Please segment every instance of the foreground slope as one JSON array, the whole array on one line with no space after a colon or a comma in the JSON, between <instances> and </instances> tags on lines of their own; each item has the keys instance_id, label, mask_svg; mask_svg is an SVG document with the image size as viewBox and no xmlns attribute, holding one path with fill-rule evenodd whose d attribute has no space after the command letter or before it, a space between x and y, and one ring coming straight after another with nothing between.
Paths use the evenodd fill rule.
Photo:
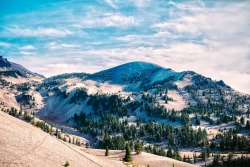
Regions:
<instances>
[{"instance_id":1,"label":"foreground slope","mask_svg":"<svg viewBox=\"0 0 250 167\"><path fill-rule=\"evenodd\" d=\"M66 161L69 161L71 167L75 166L79 167L84 166L92 167L109 166L123 166L122 162L117 162L110 160L101 160L95 157L82 152L70 145L55 138L35 127L29 124L10 116L3 112L0 112L0 120L1 124L0 129L0 166L3 167L20 166L24 167L29 166L43 167L60 166L64 165Z\"/></svg>"},{"instance_id":2,"label":"foreground slope","mask_svg":"<svg viewBox=\"0 0 250 167\"><path fill-rule=\"evenodd\" d=\"M111 151L109 158L104 156L104 150L84 149L67 143L57 139L37 128L27 123L13 117L3 112L0 112L0 120L1 124L0 129L0 161L1 167L14 167L18 166L23 167L34 167L32 166L40 167L63 166L67 160L72 167L103 167L107 166L112 167L117 167L124 166L120 160L124 155L124 151L119 150ZM149 164L153 167L171 166L173 162L176 167L183 167L181 166L190 167L195 165L193 165L178 161L169 158L163 157L158 156L146 153L142 153L141 155L135 155L133 156L135 163L141 166L145 166Z\"/></svg>"},{"instance_id":3,"label":"foreground slope","mask_svg":"<svg viewBox=\"0 0 250 167\"><path fill-rule=\"evenodd\" d=\"M154 167L173 167L171 166L180 167L195 167L196 165L191 164L175 160L167 157L159 156L151 154L144 152L140 153L142 154L136 155L135 153L131 154L133 155L134 164L139 165ZM90 154L98 156L100 158L104 159L108 158L114 160L118 160L122 158L123 158L125 151L119 150L110 150L109 152L109 156L107 157L104 156L105 150L97 149L84 149L83 151Z\"/></svg>"}]
</instances>

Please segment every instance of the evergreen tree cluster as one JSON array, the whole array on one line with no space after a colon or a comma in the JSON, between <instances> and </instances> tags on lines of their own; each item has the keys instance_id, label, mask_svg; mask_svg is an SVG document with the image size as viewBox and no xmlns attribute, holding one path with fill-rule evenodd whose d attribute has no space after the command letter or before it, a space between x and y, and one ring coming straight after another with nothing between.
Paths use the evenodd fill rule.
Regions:
<instances>
[{"instance_id":1,"label":"evergreen tree cluster","mask_svg":"<svg viewBox=\"0 0 250 167\"><path fill-rule=\"evenodd\" d=\"M88 96L87 91L85 88L78 88L80 89L76 89L72 97L71 97L69 102L71 103L75 103L81 100L81 101L85 101Z\"/></svg>"},{"instance_id":2,"label":"evergreen tree cluster","mask_svg":"<svg viewBox=\"0 0 250 167\"><path fill-rule=\"evenodd\" d=\"M214 158L211 164L208 165L208 167L249 167L250 162L250 158L247 156L243 156L243 155L239 157L233 157L232 153L231 155L230 153L227 158L222 157L219 155L214 155Z\"/></svg>"},{"instance_id":3,"label":"evergreen tree cluster","mask_svg":"<svg viewBox=\"0 0 250 167\"><path fill-rule=\"evenodd\" d=\"M215 148L216 144L213 143L219 143L218 148L222 151L250 151L250 144L249 146L250 141L247 137L243 135L241 136L237 135L238 130L236 129L231 129L228 131L223 133L216 136L216 139L213 139L212 143L210 147L213 149Z\"/></svg>"}]
</instances>

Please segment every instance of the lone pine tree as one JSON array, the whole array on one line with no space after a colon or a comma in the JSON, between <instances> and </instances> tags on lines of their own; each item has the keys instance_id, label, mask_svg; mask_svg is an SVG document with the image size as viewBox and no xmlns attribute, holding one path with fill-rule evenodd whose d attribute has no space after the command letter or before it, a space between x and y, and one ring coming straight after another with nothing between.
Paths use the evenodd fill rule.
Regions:
<instances>
[{"instance_id":1,"label":"lone pine tree","mask_svg":"<svg viewBox=\"0 0 250 167\"><path fill-rule=\"evenodd\" d=\"M62 166L69 167L69 165L70 165L68 161L66 161L66 163Z\"/></svg>"},{"instance_id":2,"label":"lone pine tree","mask_svg":"<svg viewBox=\"0 0 250 167\"><path fill-rule=\"evenodd\" d=\"M130 148L130 146L127 142L126 147L126 153L124 158L122 159L126 162L130 162L134 160L133 159L131 155Z\"/></svg>"},{"instance_id":3,"label":"lone pine tree","mask_svg":"<svg viewBox=\"0 0 250 167\"><path fill-rule=\"evenodd\" d=\"M107 145L106 147L105 156L109 156L109 150Z\"/></svg>"},{"instance_id":4,"label":"lone pine tree","mask_svg":"<svg viewBox=\"0 0 250 167\"><path fill-rule=\"evenodd\" d=\"M138 141L137 141L134 146L134 147L136 154L140 154L142 150L142 147L140 142Z\"/></svg>"}]
</instances>

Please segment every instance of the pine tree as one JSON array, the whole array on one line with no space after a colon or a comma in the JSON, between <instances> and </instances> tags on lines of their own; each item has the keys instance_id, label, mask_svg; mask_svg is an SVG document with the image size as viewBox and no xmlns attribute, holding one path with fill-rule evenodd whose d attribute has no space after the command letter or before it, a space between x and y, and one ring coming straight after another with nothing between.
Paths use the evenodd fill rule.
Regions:
<instances>
[{"instance_id":1,"label":"pine tree","mask_svg":"<svg viewBox=\"0 0 250 167\"><path fill-rule=\"evenodd\" d=\"M55 136L58 137L58 129L56 127L56 131Z\"/></svg>"},{"instance_id":2,"label":"pine tree","mask_svg":"<svg viewBox=\"0 0 250 167\"><path fill-rule=\"evenodd\" d=\"M107 145L106 147L105 156L109 156L109 150Z\"/></svg>"},{"instance_id":3,"label":"pine tree","mask_svg":"<svg viewBox=\"0 0 250 167\"><path fill-rule=\"evenodd\" d=\"M241 124L245 125L243 124L246 122L244 121L244 117L242 116L240 120Z\"/></svg>"},{"instance_id":4,"label":"pine tree","mask_svg":"<svg viewBox=\"0 0 250 167\"><path fill-rule=\"evenodd\" d=\"M184 162L186 162L186 158L184 154L183 161Z\"/></svg>"},{"instance_id":5,"label":"pine tree","mask_svg":"<svg viewBox=\"0 0 250 167\"><path fill-rule=\"evenodd\" d=\"M62 166L68 167L70 165L68 161L66 161L66 163Z\"/></svg>"},{"instance_id":6,"label":"pine tree","mask_svg":"<svg viewBox=\"0 0 250 167\"><path fill-rule=\"evenodd\" d=\"M250 124L249 119L246 124L246 129L250 129Z\"/></svg>"},{"instance_id":7,"label":"pine tree","mask_svg":"<svg viewBox=\"0 0 250 167\"><path fill-rule=\"evenodd\" d=\"M197 153L193 154L194 165L195 164L197 163L197 158L196 154Z\"/></svg>"},{"instance_id":8,"label":"pine tree","mask_svg":"<svg viewBox=\"0 0 250 167\"><path fill-rule=\"evenodd\" d=\"M127 142L126 147L126 153L124 158L122 159L126 162L130 162L134 160L133 159L131 155L130 148L130 146Z\"/></svg>"},{"instance_id":9,"label":"pine tree","mask_svg":"<svg viewBox=\"0 0 250 167\"><path fill-rule=\"evenodd\" d=\"M71 138L69 136L69 143L71 143Z\"/></svg>"},{"instance_id":10,"label":"pine tree","mask_svg":"<svg viewBox=\"0 0 250 167\"><path fill-rule=\"evenodd\" d=\"M134 146L134 147L136 154L140 154L142 150L142 147L140 142L138 141L137 141Z\"/></svg>"},{"instance_id":11,"label":"pine tree","mask_svg":"<svg viewBox=\"0 0 250 167\"><path fill-rule=\"evenodd\" d=\"M200 120L198 119L196 119L196 125L200 125Z\"/></svg>"}]
</instances>

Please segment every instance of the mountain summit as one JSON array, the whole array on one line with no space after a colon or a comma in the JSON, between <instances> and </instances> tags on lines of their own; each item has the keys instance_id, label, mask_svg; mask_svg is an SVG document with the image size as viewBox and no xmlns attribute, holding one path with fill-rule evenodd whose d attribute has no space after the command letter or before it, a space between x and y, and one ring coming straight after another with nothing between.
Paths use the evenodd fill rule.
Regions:
<instances>
[{"instance_id":1,"label":"mountain summit","mask_svg":"<svg viewBox=\"0 0 250 167\"><path fill-rule=\"evenodd\" d=\"M14 63L11 62L6 59L8 58L3 58L3 56L0 56L0 71L19 71L24 73L33 74L32 72L21 65Z\"/></svg>"},{"instance_id":2,"label":"mountain summit","mask_svg":"<svg viewBox=\"0 0 250 167\"><path fill-rule=\"evenodd\" d=\"M90 76L90 78L103 81L111 81L112 83L123 84L142 82L152 83L156 81L160 81L171 78L177 80L185 73L183 72L176 72L168 68L165 68L155 64L146 62L138 61L134 61L136 62L132 62L120 65L106 70L95 73Z\"/></svg>"}]
</instances>

